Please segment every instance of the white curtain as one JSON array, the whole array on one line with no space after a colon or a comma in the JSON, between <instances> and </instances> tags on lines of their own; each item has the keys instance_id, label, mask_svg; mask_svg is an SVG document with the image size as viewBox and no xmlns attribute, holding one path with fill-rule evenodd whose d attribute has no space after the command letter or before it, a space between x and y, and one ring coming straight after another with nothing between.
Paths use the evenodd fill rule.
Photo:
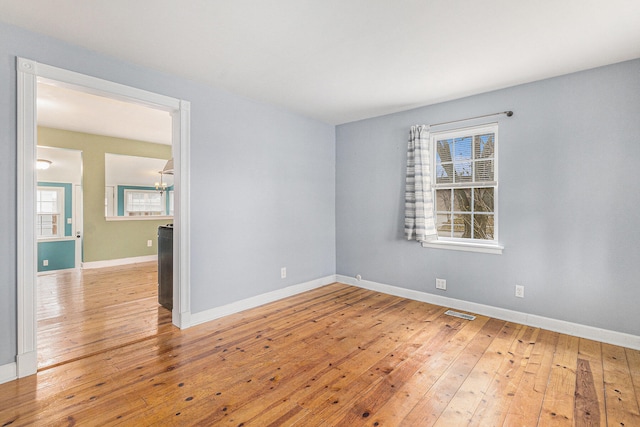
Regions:
<instances>
[{"instance_id":1,"label":"white curtain","mask_svg":"<svg viewBox=\"0 0 640 427\"><path fill-rule=\"evenodd\" d=\"M433 241L437 239L437 231L435 225L433 198L431 186L431 178L429 148L429 125L421 125L411 127L408 145L407 161L405 205L405 237L409 240L416 240L420 242Z\"/></svg>"}]
</instances>

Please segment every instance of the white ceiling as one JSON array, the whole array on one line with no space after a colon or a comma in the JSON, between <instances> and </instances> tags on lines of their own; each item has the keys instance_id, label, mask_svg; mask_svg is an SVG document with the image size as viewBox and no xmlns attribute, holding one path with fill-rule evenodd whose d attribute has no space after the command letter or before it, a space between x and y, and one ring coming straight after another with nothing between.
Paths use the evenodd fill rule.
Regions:
<instances>
[{"instance_id":1,"label":"white ceiling","mask_svg":"<svg viewBox=\"0 0 640 427\"><path fill-rule=\"evenodd\" d=\"M37 119L38 125L47 127L121 138L171 145L171 117L168 112L91 94L61 86L39 82L37 89Z\"/></svg>"},{"instance_id":2,"label":"white ceiling","mask_svg":"<svg viewBox=\"0 0 640 427\"><path fill-rule=\"evenodd\" d=\"M52 161L51 166L46 170L37 170L37 177L38 181L51 182L58 182L71 183L80 185L82 181L82 152L77 150L37 146L37 158Z\"/></svg>"},{"instance_id":3,"label":"white ceiling","mask_svg":"<svg viewBox=\"0 0 640 427\"><path fill-rule=\"evenodd\" d=\"M0 0L0 20L117 58L194 80L333 124L339 124L640 57L640 1L635 0L289 0L59 0Z\"/></svg>"},{"instance_id":4,"label":"white ceiling","mask_svg":"<svg viewBox=\"0 0 640 427\"><path fill-rule=\"evenodd\" d=\"M105 182L106 186L127 185L151 186L160 181L161 177L159 172L163 169L168 160L160 159L105 153ZM173 185L173 175L169 175L163 174L162 181L169 186Z\"/></svg>"}]
</instances>

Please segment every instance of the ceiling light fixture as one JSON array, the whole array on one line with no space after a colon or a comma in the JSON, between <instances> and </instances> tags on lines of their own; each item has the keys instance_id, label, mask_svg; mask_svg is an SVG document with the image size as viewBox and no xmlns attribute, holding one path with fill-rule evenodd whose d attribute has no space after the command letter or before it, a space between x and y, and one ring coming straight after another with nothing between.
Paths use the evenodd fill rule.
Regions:
<instances>
[{"instance_id":1,"label":"ceiling light fixture","mask_svg":"<svg viewBox=\"0 0 640 427\"><path fill-rule=\"evenodd\" d=\"M37 169L40 170L44 170L49 169L52 163L53 162L45 159L37 159L36 166Z\"/></svg>"},{"instance_id":2,"label":"ceiling light fixture","mask_svg":"<svg viewBox=\"0 0 640 427\"><path fill-rule=\"evenodd\" d=\"M166 192L167 187L167 183L165 182L163 182L163 172L161 171L157 172L160 174L160 182L155 182L155 189L162 195L165 190Z\"/></svg>"}]
</instances>

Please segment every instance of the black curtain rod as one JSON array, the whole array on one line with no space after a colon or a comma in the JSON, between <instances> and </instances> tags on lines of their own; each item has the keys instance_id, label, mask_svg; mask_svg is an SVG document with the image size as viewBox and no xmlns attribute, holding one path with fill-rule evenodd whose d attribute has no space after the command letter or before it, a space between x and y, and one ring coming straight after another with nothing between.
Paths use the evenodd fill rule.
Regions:
<instances>
[{"instance_id":1,"label":"black curtain rod","mask_svg":"<svg viewBox=\"0 0 640 427\"><path fill-rule=\"evenodd\" d=\"M513 115L513 111L503 111L505 112L500 112L489 114L472 117L463 119L461 119L445 122L433 124L429 125L431 126L437 126L449 124L476 119L487 117L504 114L508 117L510 117Z\"/></svg>"}]
</instances>

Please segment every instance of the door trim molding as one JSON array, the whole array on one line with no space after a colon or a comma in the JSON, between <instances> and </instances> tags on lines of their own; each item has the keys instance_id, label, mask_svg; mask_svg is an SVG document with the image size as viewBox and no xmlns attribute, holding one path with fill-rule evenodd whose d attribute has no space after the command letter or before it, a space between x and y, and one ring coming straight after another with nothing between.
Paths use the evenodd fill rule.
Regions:
<instances>
[{"instance_id":1,"label":"door trim molding","mask_svg":"<svg viewBox=\"0 0 640 427\"><path fill-rule=\"evenodd\" d=\"M18 378L37 373L37 307L36 278L37 254L35 232L35 207L37 131L37 79L47 79L74 89L127 102L132 102L169 112L172 116L172 146L175 168L176 203L177 207L174 217L174 261L174 296L173 323L180 328L188 328L190 319L190 220L190 181L189 177L190 147L190 102L47 65L23 58L17 58L17 274L17 374Z\"/></svg>"}]
</instances>

